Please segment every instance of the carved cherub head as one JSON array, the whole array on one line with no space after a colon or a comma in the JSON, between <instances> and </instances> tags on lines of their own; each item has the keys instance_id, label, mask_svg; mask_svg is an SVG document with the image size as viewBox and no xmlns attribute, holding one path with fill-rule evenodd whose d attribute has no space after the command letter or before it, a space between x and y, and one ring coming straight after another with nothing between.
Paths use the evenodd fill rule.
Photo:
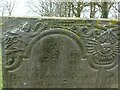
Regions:
<instances>
[{"instance_id":1,"label":"carved cherub head","mask_svg":"<svg viewBox=\"0 0 120 90\"><path fill-rule=\"evenodd\" d=\"M93 58L92 63L93 63L100 66L104 66L109 65L113 63L114 63L116 56L119 52L120 50L118 43L118 40L116 35L111 31L105 31L104 33L100 34L101 35L96 38L91 38L87 40L87 44L86 44L88 55L91 55Z\"/></svg>"}]
</instances>

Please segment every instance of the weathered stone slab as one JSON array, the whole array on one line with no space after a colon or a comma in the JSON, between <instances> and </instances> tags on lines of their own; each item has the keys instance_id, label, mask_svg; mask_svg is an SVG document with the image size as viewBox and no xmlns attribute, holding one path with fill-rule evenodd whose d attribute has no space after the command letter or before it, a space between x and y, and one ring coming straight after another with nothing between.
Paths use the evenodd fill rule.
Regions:
<instances>
[{"instance_id":1,"label":"weathered stone slab","mask_svg":"<svg viewBox=\"0 0 120 90\"><path fill-rule=\"evenodd\" d=\"M120 38L119 37L120 34L117 20L99 20L91 19L87 20L85 19L63 18L14 18L3 18L3 28L2 32L3 32L2 44L3 48L2 47L3 59L3 76L4 88L118 88L118 63L120 51L119 42Z\"/></svg>"}]
</instances>

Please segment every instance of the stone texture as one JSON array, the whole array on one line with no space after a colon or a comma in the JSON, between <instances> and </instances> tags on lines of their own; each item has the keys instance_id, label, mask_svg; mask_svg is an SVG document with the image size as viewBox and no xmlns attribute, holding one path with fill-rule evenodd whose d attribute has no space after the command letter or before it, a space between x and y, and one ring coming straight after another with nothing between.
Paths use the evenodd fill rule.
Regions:
<instances>
[{"instance_id":1,"label":"stone texture","mask_svg":"<svg viewBox=\"0 0 120 90\"><path fill-rule=\"evenodd\" d=\"M9 18L3 18L3 27L2 31L3 33L2 44L3 58L2 56L3 66L3 79L5 88L118 88L118 63L120 51L119 42L120 38L119 37L120 34L118 24L120 23L116 20L108 20L86 19L64 18L19 18L11 17Z\"/></svg>"}]
</instances>

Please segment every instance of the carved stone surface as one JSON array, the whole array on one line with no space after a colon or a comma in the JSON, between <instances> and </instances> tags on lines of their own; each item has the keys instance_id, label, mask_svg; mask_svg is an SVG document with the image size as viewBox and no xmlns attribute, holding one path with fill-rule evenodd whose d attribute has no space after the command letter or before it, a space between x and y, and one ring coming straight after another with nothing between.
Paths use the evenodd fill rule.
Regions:
<instances>
[{"instance_id":1,"label":"carved stone surface","mask_svg":"<svg viewBox=\"0 0 120 90\"><path fill-rule=\"evenodd\" d=\"M92 20L76 19L68 19L62 18L64 19L52 18L3 18L3 35L2 39L3 53L3 82L5 88L118 88L118 63L120 51L119 43L120 37L119 39L120 34L118 24L119 24L117 20L96 20L90 19Z\"/></svg>"}]
</instances>

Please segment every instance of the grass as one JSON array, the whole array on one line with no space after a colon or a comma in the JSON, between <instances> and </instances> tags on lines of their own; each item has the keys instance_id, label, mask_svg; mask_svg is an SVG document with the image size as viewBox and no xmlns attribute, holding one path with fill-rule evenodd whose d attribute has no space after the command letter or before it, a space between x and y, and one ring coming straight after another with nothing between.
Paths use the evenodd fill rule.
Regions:
<instances>
[{"instance_id":1,"label":"grass","mask_svg":"<svg viewBox=\"0 0 120 90\"><path fill-rule=\"evenodd\" d=\"M1 51L1 46L0 48L0 90L2 89L2 64Z\"/></svg>"}]
</instances>

